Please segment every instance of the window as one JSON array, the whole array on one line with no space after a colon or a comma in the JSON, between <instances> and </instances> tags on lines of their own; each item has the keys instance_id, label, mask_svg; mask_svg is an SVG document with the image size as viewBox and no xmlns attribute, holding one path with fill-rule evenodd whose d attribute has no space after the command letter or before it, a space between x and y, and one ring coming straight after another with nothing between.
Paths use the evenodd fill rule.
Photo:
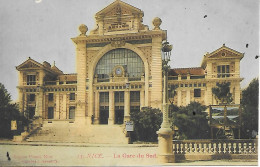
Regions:
<instances>
[{"instance_id":1,"label":"window","mask_svg":"<svg viewBox=\"0 0 260 167\"><path fill-rule=\"evenodd\" d=\"M201 97L201 89L194 89L194 97Z\"/></svg>"},{"instance_id":2,"label":"window","mask_svg":"<svg viewBox=\"0 0 260 167\"><path fill-rule=\"evenodd\" d=\"M229 72L230 74L229 65L219 65L221 66L217 66L217 74L218 72L217 76L218 78L222 78L229 77L230 76Z\"/></svg>"},{"instance_id":3,"label":"window","mask_svg":"<svg viewBox=\"0 0 260 167\"><path fill-rule=\"evenodd\" d=\"M131 91L130 94L130 102L140 102L140 92L138 91Z\"/></svg>"},{"instance_id":4,"label":"window","mask_svg":"<svg viewBox=\"0 0 260 167\"><path fill-rule=\"evenodd\" d=\"M124 92L120 91L121 92L115 92L115 102L121 103L119 102L124 102Z\"/></svg>"},{"instance_id":5,"label":"window","mask_svg":"<svg viewBox=\"0 0 260 167\"><path fill-rule=\"evenodd\" d=\"M119 65L123 66L129 75L129 78L138 77L142 78L141 77L144 72L144 64L141 58L134 52L128 49L125 49L121 48L119 49L115 49L108 52L100 59L96 67L95 72L95 73L98 77L98 79L108 79L110 74L115 66Z\"/></svg>"},{"instance_id":6,"label":"window","mask_svg":"<svg viewBox=\"0 0 260 167\"><path fill-rule=\"evenodd\" d=\"M35 94L29 94L29 101L33 102L34 100L35 102Z\"/></svg>"},{"instance_id":7,"label":"window","mask_svg":"<svg viewBox=\"0 0 260 167\"><path fill-rule=\"evenodd\" d=\"M36 75L27 75L27 85L36 85Z\"/></svg>"},{"instance_id":8,"label":"window","mask_svg":"<svg viewBox=\"0 0 260 167\"><path fill-rule=\"evenodd\" d=\"M103 102L108 103L109 101L109 92L100 92L100 98L99 96L100 100L100 103L105 103Z\"/></svg>"},{"instance_id":9,"label":"window","mask_svg":"<svg viewBox=\"0 0 260 167\"><path fill-rule=\"evenodd\" d=\"M54 107L48 107L48 119L54 119Z\"/></svg>"},{"instance_id":10,"label":"window","mask_svg":"<svg viewBox=\"0 0 260 167\"><path fill-rule=\"evenodd\" d=\"M69 119L75 119L75 106L70 106L69 109Z\"/></svg>"},{"instance_id":11,"label":"window","mask_svg":"<svg viewBox=\"0 0 260 167\"><path fill-rule=\"evenodd\" d=\"M49 93L48 95L48 99L49 101L53 101L54 100L53 95L53 93Z\"/></svg>"},{"instance_id":12,"label":"window","mask_svg":"<svg viewBox=\"0 0 260 167\"><path fill-rule=\"evenodd\" d=\"M75 100L75 93L70 93L70 100Z\"/></svg>"}]
</instances>

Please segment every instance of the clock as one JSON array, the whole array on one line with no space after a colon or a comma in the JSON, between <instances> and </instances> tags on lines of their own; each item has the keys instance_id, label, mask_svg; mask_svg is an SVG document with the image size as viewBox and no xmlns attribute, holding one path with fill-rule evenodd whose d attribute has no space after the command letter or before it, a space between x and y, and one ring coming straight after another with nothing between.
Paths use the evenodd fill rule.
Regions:
<instances>
[{"instance_id":1,"label":"clock","mask_svg":"<svg viewBox=\"0 0 260 167\"><path fill-rule=\"evenodd\" d=\"M122 73L122 69L119 67L117 67L115 71L116 75L121 75Z\"/></svg>"}]
</instances>

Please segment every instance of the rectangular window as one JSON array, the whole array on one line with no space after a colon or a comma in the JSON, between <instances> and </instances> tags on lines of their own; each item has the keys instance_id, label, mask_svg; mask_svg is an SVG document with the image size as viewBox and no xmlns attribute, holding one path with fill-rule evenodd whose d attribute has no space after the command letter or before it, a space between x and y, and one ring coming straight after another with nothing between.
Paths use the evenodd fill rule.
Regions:
<instances>
[{"instance_id":1,"label":"rectangular window","mask_svg":"<svg viewBox=\"0 0 260 167\"><path fill-rule=\"evenodd\" d=\"M194 89L194 97L201 97L201 89Z\"/></svg>"},{"instance_id":2,"label":"rectangular window","mask_svg":"<svg viewBox=\"0 0 260 167\"><path fill-rule=\"evenodd\" d=\"M48 119L54 119L54 107L48 107Z\"/></svg>"},{"instance_id":3,"label":"rectangular window","mask_svg":"<svg viewBox=\"0 0 260 167\"><path fill-rule=\"evenodd\" d=\"M70 106L69 109L69 119L75 119L75 106Z\"/></svg>"},{"instance_id":4,"label":"rectangular window","mask_svg":"<svg viewBox=\"0 0 260 167\"><path fill-rule=\"evenodd\" d=\"M109 92L100 92L100 98L99 96L100 102L101 103L105 103L103 102L108 103L109 101Z\"/></svg>"},{"instance_id":5,"label":"rectangular window","mask_svg":"<svg viewBox=\"0 0 260 167\"><path fill-rule=\"evenodd\" d=\"M29 101L33 102L34 100L35 102L35 94L29 94Z\"/></svg>"},{"instance_id":6,"label":"rectangular window","mask_svg":"<svg viewBox=\"0 0 260 167\"><path fill-rule=\"evenodd\" d=\"M70 93L70 100L75 100L75 93Z\"/></svg>"},{"instance_id":7,"label":"rectangular window","mask_svg":"<svg viewBox=\"0 0 260 167\"><path fill-rule=\"evenodd\" d=\"M115 92L115 102L121 103L119 102L124 102L124 92L122 91L118 91L120 92Z\"/></svg>"},{"instance_id":8,"label":"rectangular window","mask_svg":"<svg viewBox=\"0 0 260 167\"><path fill-rule=\"evenodd\" d=\"M222 78L229 77L230 76L230 72L229 65L219 65L221 66L217 66L217 74L218 72L217 76L218 78Z\"/></svg>"},{"instance_id":9,"label":"rectangular window","mask_svg":"<svg viewBox=\"0 0 260 167\"><path fill-rule=\"evenodd\" d=\"M36 85L36 75L27 75L27 85Z\"/></svg>"},{"instance_id":10,"label":"rectangular window","mask_svg":"<svg viewBox=\"0 0 260 167\"><path fill-rule=\"evenodd\" d=\"M53 93L49 93L48 95L48 99L49 101L53 101L54 100L53 95Z\"/></svg>"},{"instance_id":11,"label":"rectangular window","mask_svg":"<svg viewBox=\"0 0 260 167\"><path fill-rule=\"evenodd\" d=\"M130 102L140 102L140 92L138 91L131 91L130 94Z\"/></svg>"}]
</instances>

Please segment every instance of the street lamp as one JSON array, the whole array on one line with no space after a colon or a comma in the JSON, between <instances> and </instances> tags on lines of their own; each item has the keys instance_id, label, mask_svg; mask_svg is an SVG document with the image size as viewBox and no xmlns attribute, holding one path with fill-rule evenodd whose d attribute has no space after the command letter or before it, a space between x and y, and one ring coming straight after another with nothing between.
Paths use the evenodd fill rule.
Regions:
<instances>
[{"instance_id":1,"label":"street lamp","mask_svg":"<svg viewBox=\"0 0 260 167\"><path fill-rule=\"evenodd\" d=\"M162 54L162 61L163 81L163 103L162 107L163 113L163 120L161 126L161 127L158 132L157 130L158 138L159 156L159 160L164 163L170 163L175 162L175 158L173 152L173 145L172 141L173 137L172 136L174 132L172 131L168 116L168 106L169 108L168 101L168 72L170 68L171 67L167 64L169 63L171 54L172 46L167 41L162 43L162 50L161 48Z\"/></svg>"},{"instance_id":2,"label":"street lamp","mask_svg":"<svg viewBox=\"0 0 260 167\"><path fill-rule=\"evenodd\" d=\"M170 128L169 120L168 115L168 107L169 109L168 100L168 72L170 68L170 65L169 67L168 63L170 60L171 53L172 47L172 45L169 45L169 41L168 43L167 41L162 43L162 63L163 77L163 121L161 125L161 128Z\"/></svg>"}]
</instances>

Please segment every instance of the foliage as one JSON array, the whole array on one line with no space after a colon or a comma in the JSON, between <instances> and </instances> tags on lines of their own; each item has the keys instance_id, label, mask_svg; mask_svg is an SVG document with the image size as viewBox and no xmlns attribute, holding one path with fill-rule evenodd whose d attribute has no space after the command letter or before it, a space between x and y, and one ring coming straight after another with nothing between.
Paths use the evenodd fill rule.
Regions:
<instances>
[{"instance_id":1,"label":"foliage","mask_svg":"<svg viewBox=\"0 0 260 167\"><path fill-rule=\"evenodd\" d=\"M22 116L20 114L18 110L18 105L16 104L12 104L11 101L11 97L10 95L1 82L0 84L0 122L0 137L5 137L9 138L12 137L11 126L11 120L25 121L26 119Z\"/></svg>"},{"instance_id":2,"label":"foliage","mask_svg":"<svg viewBox=\"0 0 260 167\"><path fill-rule=\"evenodd\" d=\"M210 137L210 127L209 127L207 118L208 114L204 111L206 110L206 106L204 106L197 102L191 102L188 106L179 108L176 106L172 106L170 111L172 124L178 128L178 135L179 135L178 139L206 139Z\"/></svg>"},{"instance_id":3,"label":"foliage","mask_svg":"<svg viewBox=\"0 0 260 167\"><path fill-rule=\"evenodd\" d=\"M141 141L152 142L157 141L157 139L158 135L157 135L156 131L158 131L162 122L162 113L159 109L155 109L150 107L144 107L143 106L142 111L134 112L132 112L130 113L131 119L134 123L134 132L132 132L131 137L132 141Z\"/></svg>"},{"instance_id":4,"label":"foliage","mask_svg":"<svg viewBox=\"0 0 260 167\"><path fill-rule=\"evenodd\" d=\"M257 132L258 132L258 114L259 110L258 110L259 94L258 89L259 91L259 80L255 78L255 79L252 80L247 88L242 91L242 97L241 101L242 111L242 120L241 137L244 138L252 138L255 136L251 134L253 130Z\"/></svg>"},{"instance_id":5,"label":"foliage","mask_svg":"<svg viewBox=\"0 0 260 167\"><path fill-rule=\"evenodd\" d=\"M222 104L226 103L224 104L229 104L233 101L232 94L230 92L230 82L225 82L221 83L217 83L216 85L217 87L212 88L212 92L215 96L215 98L216 100L221 102Z\"/></svg>"}]
</instances>

